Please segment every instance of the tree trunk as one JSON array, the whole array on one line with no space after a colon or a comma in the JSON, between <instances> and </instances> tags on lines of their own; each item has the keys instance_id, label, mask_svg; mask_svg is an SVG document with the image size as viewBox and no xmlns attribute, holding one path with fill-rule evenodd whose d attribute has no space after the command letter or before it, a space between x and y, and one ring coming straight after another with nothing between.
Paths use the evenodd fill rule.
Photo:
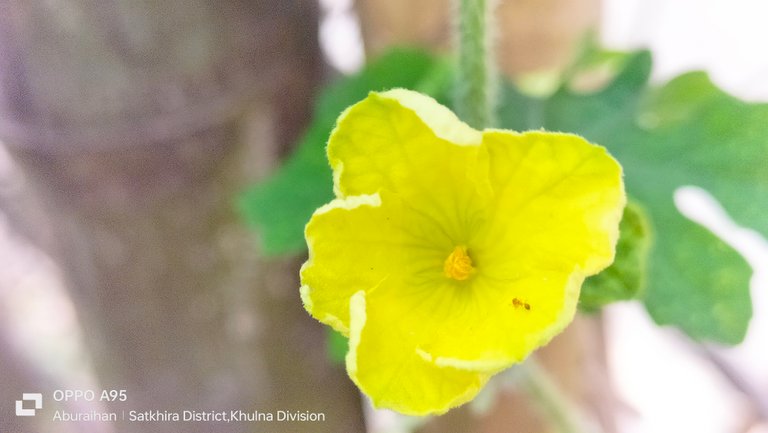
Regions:
<instances>
[{"instance_id":1,"label":"tree trunk","mask_svg":"<svg viewBox=\"0 0 768 433\"><path fill-rule=\"evenodd\" d=\"M319 70L316 3L308 0L240 1L75 0L62 4L39 0L11 0L0 3L0 134L43 203L50 224L55 228L51 246L63 269L103 388L128 390L128 402L110 405L109 410L209 411L216 410L323 412L325 423L184 423L184 432L237 431L361 431L363 425L358 394L342 370L326 365L322 331L302 310L298 294L297 266L292 260L266 261L253 251L253 238L241 225L232 207L235 194L269 167L286 143L296 136L305 119ZM118 421L117 432L145 432L147 425ZM182 427L176 423L154 423L153 432L177 432Z\"/></svg>"}]
</instances>

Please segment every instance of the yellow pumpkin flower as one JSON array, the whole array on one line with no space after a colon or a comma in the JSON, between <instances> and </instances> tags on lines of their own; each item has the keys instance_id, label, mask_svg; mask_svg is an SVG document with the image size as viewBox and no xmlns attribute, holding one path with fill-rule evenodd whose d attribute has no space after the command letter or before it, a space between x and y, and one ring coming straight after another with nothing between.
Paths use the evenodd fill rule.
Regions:
<instances>
[{"instance_id":1,"label":"yellow pumpkin flower","mask_svg":"<svg viewBox=\"0 0 768 433\"><path fill-rule=\"evenodd\" d=\"M350 338L346 366L351 378L375 405L414 415L441 413L472 399L492 375L520 361L559 332L573 319L583 279L612 264L625 197L621 167L604 149L572 134L472 129L431 98L412 91L397 89L371 95L346 110L340 117L327 146L328 157L334 173L335 200L315 211L305 230L310 256L301 271L301 296L308 313Z\"/></svg>"}]
</instances>

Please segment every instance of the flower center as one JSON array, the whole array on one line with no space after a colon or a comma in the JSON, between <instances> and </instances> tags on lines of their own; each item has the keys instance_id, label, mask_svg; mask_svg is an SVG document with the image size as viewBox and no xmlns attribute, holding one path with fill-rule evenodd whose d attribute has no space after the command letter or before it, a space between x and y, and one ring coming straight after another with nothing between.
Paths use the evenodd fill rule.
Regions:
<instances>
[{"instance_id":1,"label":"flower center","mask_svg":"<svg viewBox=\"0 0 768 433\"><path fill-rule=\"evenodd\" d=\"M466 280L473 273L475 269L472 265L472 261L467 252L467 248L464 246L456 246L454 249L444 262L444 274L448 277L455 280L460 281Z\"/></svg>"}]
</instances>

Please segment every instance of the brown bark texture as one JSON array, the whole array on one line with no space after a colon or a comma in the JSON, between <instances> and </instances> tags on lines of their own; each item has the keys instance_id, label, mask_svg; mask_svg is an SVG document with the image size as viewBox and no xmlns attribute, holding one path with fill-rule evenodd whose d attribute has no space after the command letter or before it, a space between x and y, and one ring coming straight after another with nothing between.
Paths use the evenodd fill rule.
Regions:
<instances>
[{"instance_id":1,"label":"brown bark texture","mask_svg":"<svg viewBox=\"0 0 768 433\"><path fill-rule=\"evenodd\" d=\"M317 42L317 5L311 0L140 0L73 1L0 0L0 135L42 206L23 233L50 232L41 243L61 265L102 388L127 390L128 402L110 405L110 410L219 410L324 412L326 420L320 423L184 423L183 432L302 432L355 432L363 429L359 395L342 370L325 363L323 330L300 307L295 260L265 260L254 251L254 240L234 211L234 195L267 171L303 127L320 70ZM181 431L178 423L147 424L119 422L103 431L160 433ZM35 383L21 378L2 381L3 410ZM37 431L33 419L12 419L1 431ZM51 402L42 411L49 418L57 404Z\"/></svg>"}]
</instances>

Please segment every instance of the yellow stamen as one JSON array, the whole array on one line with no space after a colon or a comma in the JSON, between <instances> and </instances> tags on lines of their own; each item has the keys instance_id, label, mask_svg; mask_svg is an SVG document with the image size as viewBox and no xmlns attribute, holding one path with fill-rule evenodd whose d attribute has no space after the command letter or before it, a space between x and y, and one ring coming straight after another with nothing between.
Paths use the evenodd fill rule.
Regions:
<instances>
[{"instance_id":1,"label":"yellow stamen","mask_svg":"<svg viewBox=\"0 0 768 433\"><path fill-rule=\"evenodd\" d=\"M458 281L466 280L474 272L474 268L472 265L472 261L467 252L467 248L464 246L456 246L452 252L445 261L444 266L444 274L448 277Z\"/></svg>"}]
</instances>

